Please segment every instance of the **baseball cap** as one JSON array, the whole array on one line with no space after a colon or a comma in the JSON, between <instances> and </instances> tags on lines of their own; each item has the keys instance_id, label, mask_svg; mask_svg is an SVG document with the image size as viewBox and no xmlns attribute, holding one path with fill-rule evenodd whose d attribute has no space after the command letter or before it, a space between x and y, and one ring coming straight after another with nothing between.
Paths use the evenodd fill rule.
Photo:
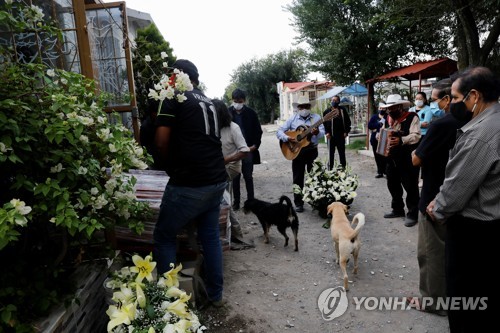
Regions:
<instances>
[{"instance_id":1,"label":"baseball cap","mask_svg":"<svg viewBox=\"0 0 500 333\"><path fill-rule=\"evenodd\" d=\"M196 82L198 82L198 78L199 76L197 68L191 61L184 59L180 59L176 61L175 61L173 65L171 67L176 68L182 71L189 76L190 80Z\"/></svg>"}]
</instances>

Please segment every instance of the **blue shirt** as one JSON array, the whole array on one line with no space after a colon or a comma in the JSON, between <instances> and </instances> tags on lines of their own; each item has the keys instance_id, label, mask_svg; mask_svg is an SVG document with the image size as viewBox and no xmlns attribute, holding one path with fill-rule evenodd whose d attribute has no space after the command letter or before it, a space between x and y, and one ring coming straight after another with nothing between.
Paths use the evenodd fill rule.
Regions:
<instances>
[{"instance_id":1,"label":"blue shirt","mask_svg":"<svg viewBox=\"0 0 500 333\"><path fill-rule=\"evenodd\" d=\"M284 133L290 130L295 131L300 125L304 125L309 127L318 122L322 120L322 119L318 114L312 113L304 119L297 113L293 114L277 131L277 136L281 141L286 142L288 141L288 136ZM317 145L320 138L324 137L325 131L323 124L322 123L317 127L319 131L318 135L313 135L311 139L311 144Z\"/></svg>"},{"instance_id":2,"label":"blue shirt","mask_svg":"<svg viewBox=\"0 0 500 333\"><path fill-rule=\"evenodd\" d=\"M425 105L421 110L417 111L419 118L421 124L425 122L427 123L427 125L428 127L432 120L432 112L429 106L427 105ZM426 135L427 129L428 128L421 127L421 134L422 136Z\"/></svg>"},{"instance_id":3,"label":"blue shirt","mask_svg":"<svg viewBox=\"0 0 500 333\"><path fill-rule=\"evenodd\" d=\"M428 127L432 121L437 119L443 116L444 115L444 111L439 109L433 108L427 105L425 105L421 110L417 111L416 111L415 107L411 107L410 111L417 112L421 124L425 122L428 124L426 128L422 127L421 128L421 134L422 136L426 135L426 134Z\"/></svg>"}]
</instances>

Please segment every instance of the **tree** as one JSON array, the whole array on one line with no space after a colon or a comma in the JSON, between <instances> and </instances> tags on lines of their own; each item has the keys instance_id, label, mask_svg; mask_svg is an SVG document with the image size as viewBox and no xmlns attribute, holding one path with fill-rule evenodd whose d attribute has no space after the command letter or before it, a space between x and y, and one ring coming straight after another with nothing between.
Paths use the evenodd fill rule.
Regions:
<instances>
[{"instance_id":1,"label":"tree","mask_svg":"<svg viewBox=\"0 0 500 333\"><path fill-rule=\"evenodd\" d=\"M165 62L170 65L176 61L176 57L173 54L173 50L168 42L162 36L156 25L152 24L147 27L138 30L135 42L135 47L133 51L133 59L134 77L137 103L140 114L143 116L147 114L151 104L148 97L149 89L160 80L161 76L165 72L164 65ZM146 56L150 56L151 60L147 61ZM162 52L164 52L165 57L162 58Z\"/></svg>"},{"instance_id":2,"label":"tree","mask_svg":"<svg viewBox=\"0 0 500 333\"><path fill-rule=\"evenodd\" d=\"M496 0L475 1L467 0L450 0L452 8L456 14L456 20L455 33L459 68L465 68L472 65L476 65L487 66L497 71L500 70L500 45L499 41L500 31L500 1Z\"/></svg>"},{"instance_id":3,"label":"tree","mask_svg":"<svg viewBox=\"0 0 500 333\"><path fill-rule=\"evenodd\" d=\"M413 5L405 2L406 7L399 7L395 4L401 1L379 1L363 0L341 1L306 0L296 0L286 8L294 15L294 24L300 35L300 40L307 42L312 47L311 60L314 64L313 69L319 71L327 77L341 84L350 84L355 80L365 81L398 65L402 62L415 61L424 54L438 56L447 55L446 43L448 38L440 29L436 29L436 20L426 15L428 7L420 4Z\"/></svg>"},{"instance_id":4,"label":"tree","mask_svg":"<svg viewBox=\"0 0 500 333\"><path fill-rule=\"evenodd\" d=\"M273 123L275 118L275 114L279 106L279 99L276 84L282 81L288 82L303 81L307 76L309 65L306 52L300 48L296 50L284 51L269 55L262 59L254 59L239 66L232 74L231 84L226 89L225 96L230 96L231 92L237 87L246 91L249 106L255 109L258 114L261 121Z\"/></svg>"},{"instance_id":5,"label":"tree","mask_svg":"<svg viewBox=\"0 0 500 333\"><path fill-rule=\"evenodd\" d=\"M354 0L348 1L296 0L287 8L294 16L294 24L300 35L300 39L307 42L312 48L311 59L315 64L314 69L342 84L348 84L357 79L364 81L394 68L431 57L456 57L460 69L473 65L484 65L494 68L499 68L500 50L499 38L500 32L500 2L496 0L473 1L469 0L454 0L430 2L426 0L416 0L409 2L405 0Z\"/></svg>"}]
</instances>

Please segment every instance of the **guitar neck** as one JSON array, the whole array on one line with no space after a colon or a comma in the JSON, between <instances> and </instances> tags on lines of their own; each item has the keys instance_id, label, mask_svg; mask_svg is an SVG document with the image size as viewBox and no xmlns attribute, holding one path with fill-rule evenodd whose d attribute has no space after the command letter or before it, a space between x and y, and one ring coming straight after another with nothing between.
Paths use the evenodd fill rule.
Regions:
<instances>
[{"instance_id":1,"label":"guitar neck","mask_svg":"<svg viewBox=\"0 0 500 333\"><path fill-rule=\"evenodd\" d=\"M325 120L322 118L316 122L309 127L303 132L301 134L302 137L306 136L315 128L322 124Z\"/></svg>"},{"instance_id":2,"label":"guitar neck","mask_svg":"<svg viewBox=\"0 0 500 333\"><path fill-rule=\"evenodd\" d=\"M330 120L336 117L337 116L335 112L337 112L337 110L332 110L334 111L331 111L319 120L313 124L304 131L300 135L302 138L308 135L313 129L318 127L320 125L326 121Z\"/></svg>"}]
</instances>

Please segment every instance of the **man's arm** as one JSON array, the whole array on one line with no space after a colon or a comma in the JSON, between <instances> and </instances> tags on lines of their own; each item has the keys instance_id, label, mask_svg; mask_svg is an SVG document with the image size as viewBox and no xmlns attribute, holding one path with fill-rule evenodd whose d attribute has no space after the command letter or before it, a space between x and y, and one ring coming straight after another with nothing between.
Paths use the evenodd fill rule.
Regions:
<instances>
[{"instance_id":1,"label":"man's arm","mask_svg":"<svg viewBox=\"0 0 500 333\"><path fill-rule=\"evenodd\" d=\"M412 162L413 166L418 167L419 165L420 167L422 163L422 159L417 155L415 150L413 151L412 152Z\"/></svg>"},{"instance_id":2,"label":"man's arm","mask_svg":"<svg viewBox=\"0 0 500 333\"><path fill-rule=\"evenodd\" d=\"M496 161L496 153L492 152L489 145L473 139L468 139L453 158L450 159L446 168L446 173L444 182L435 200L435 204L433 208L433 214L437 220L443 220L463 210L469 200L483 182L492 166Z\"/></svg>"},{"instance_id":3,"label":"man's arm","mask_svg":"<svg viewBox=\"0 0 500 333\"><path fill-rule=\"evenodd\" d=\"M254 134L255 142L252 144L255 145L257 149L259 148L261 144L261 140L263 132L262 127L260 123L256 112L254 112L254 130L253 128Z\"/></svg>"},{"instance_id":4,"label":"man's arm","mask_svg":"<svg viewBox=\"0 0 500 333\"><path fill-rule=\"evenodd\" d=\"M344 126L345 136L347 136L351 129L351 120L349 114L345 108L343 108L344 118Z\"/></svg>"},{"instance_id":5,"label":"man's arm","mask_svg":"<svg viewBox=\"0 0 500 333\"><path fill-rule=\"evenodd\" d=\"M171 129L170 127L162 126L158 126L156 131L155 140L156 145L158 149L158 153L162 164L164 163L167 157L171 133Z\"/></svg>"},{"instance_id":6,"label":"man's arm","mask_svg":"<svg viewBox=\"0 0 500 333\"><path fill-rule=\"evenodd\" d=\"M325 122L324 123L324 133L328 140L329 139L330 139L332 133L331 124L331 122L333 121L329 120ZM327 114L333 111L332 110L331 108L328 109L326 109L323 113L323 117Z\"/></svg>"},{"instance_id":7,"label":"man's arm","mask_svg":"<svg viewBox=\"0 0 500 333\"><path fill-rule=\"evenodd\" d=\"M412 120L409 131L409 135L401 137L402 143L403 145L407 145L416 144L418 143L421 137L420 126L420 121L417 115Z\"/></svg>"},{"instance_id":8,"label":"man's arm","mask_svg":"<svg viewBox=\"0 0 500 333\"><path fill-rule=\"evenodd\" d=\"M295 116L293 114L283 125L279 127L276 133L277 138L282 141L284 142L288 142L290 138L287 136L285 132L292 130L291 125Z\"/></svg>"}]
</instances>

